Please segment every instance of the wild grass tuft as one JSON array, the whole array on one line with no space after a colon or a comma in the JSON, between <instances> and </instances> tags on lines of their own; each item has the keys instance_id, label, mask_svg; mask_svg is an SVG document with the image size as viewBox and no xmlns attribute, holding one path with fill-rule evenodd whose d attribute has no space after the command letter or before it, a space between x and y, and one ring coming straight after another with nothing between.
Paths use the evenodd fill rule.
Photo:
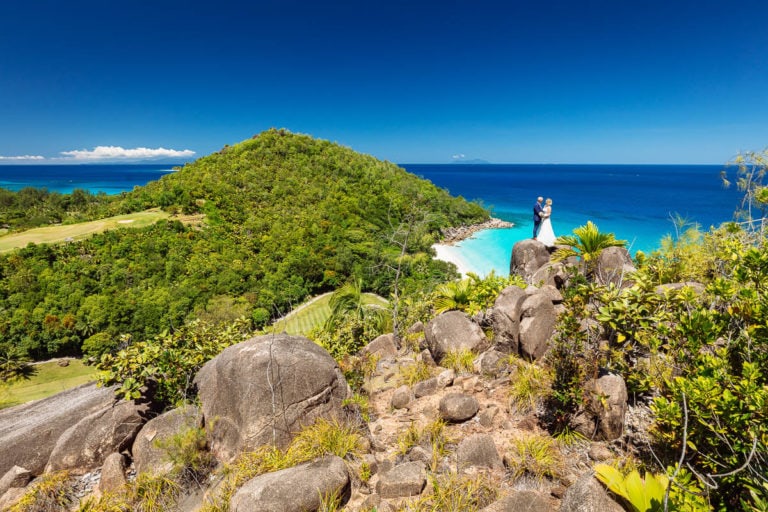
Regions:
<instances>
[{"instance_id":1,"label":"wild grass tuft","mask_svg":"<svg viewBox=\"0 0 768 512\"><path fill-rule=\"evenodd\" d=\"M529 363L511 355L510 360L510 364L514 370L510 378L510 393L511 405L515 407L521 412L529 412L535 410L538 404L551 393L552 375L548 370L534 363Z\"/></svg>"},{"instance_id":2,"label":"wild grass tuft","mask_svg":"<svg viewBox=\"0 0 768 512\"><path fill-rule=\"evenodd\" d=\"M474 352L468 349L456 351L449 351L441 361L440 365L445 368L453 369L457 373L467 373L473 371L473 363L477 356Z\"/></svg>"},{"instance_id":3,"label":"wild grass tuft","mask_svg":"<svg viewBox=\"0 0 768 512\"><path fill-rule=\"evenodd\" d=\"M459 475L453 473L449 474L431 477L429 487L425 492L416 502L408 506L408 511L421 512L472 512L480 510L495 501L497 497L496 485L483 475L473 476Z\"/></svg>"},{"instance_id":4,"label":"wild grass tuft","mask_svg":"<svg viewBox=\"0 0 768 512\"><path fill-rule=\"evenodd\" d=\"M264 446L255 451L241 454L235 462L226 466L224 470L225 478L216 495L211 497L207 503L201 508L201 512L229 512L229 499L245 482L259 475L285 469L327 454L332 454L343 458L349 455L358 455L362 438L356 427L331 420L321 419L298 433L287 450L283 451L272 446Z\"/></svg>"},{"instance_id":5,"label":"wild grass tuft","mask_svg":"<svg viewBox=\"0 0 768 512\"><path fill-rule=\"evenodd\" d=\"M432 373L431 367L426 363L422 361L415 361L414 363L403 366L400 366L399 371L400 381L404 384L410 386L427 379L431 377Z\"/></svg>"},{"instance_id":6,"label":"wild grass tuft","mask_svg":"<svg viewBox=\"0 0 768 512\"><path fill-rule=\"evenodd\" d=\"M361 419L366 422L370 422L370 407L369 398L363 394L354 393L352 397L344 399L342 402L342 407L350 407L356 409L359 413Z\"/></svg>"},{"instance_id":7,"label":"wild grass tuft","mask_svg":"<svg viewBox=\"0 0 768 512\"><path fill-rule=\"evenodd\" d=\"M546 477L555 477L559 475L564 466L563 460L556 441L547 435L534 434L512 441L510 454L511 468L514 478L518 478L528 474L538 480L542 480Z\"/></svg>"},{"instance_id":8,"label":"wild grass tuft","mask_svg":"<svg viewBox=\"0 0 768 512\"><path fill-rule=\"evenodd\" d=\"M69 482L70 474L66 471L61 471L42 475L39 480L30 487L16 504L10 508L10 512L52 512L65 511L69 510L72 500L70 493L71 489Z\"/></svg>"},{"instance_id":9,"label":"wild grass tuft","mask_svg":"<svg viewBox=\"0 0 768 512\"><path fill-rule=\"evenodd\" d=\"M210 472L214 464L214 459L208 449L205 429L192 426L187 426L174 435L164 439L160 439L155 442L156 446L165 451L167 459L173 464L172 475L180 477L182 482L194 481L199 482L201 478Z\"/></svg>"},{"instance_id":10,"label":"wild grass tuft","mask_svg":"<svg viewBox=\"0 0 768 512\"><path fill-rule=\"evenodd\" d=\"M397 442L398 447L397 452L398 455L406 455L414 446L428 446L432 454L432 469L435 469L442 458L448 454L448 446L452 441L448 435L446 429L446 423L441 419L437 419L420 428L413 422L409 425L408 429L399 436Z\"/></svg>"}]
</instances>

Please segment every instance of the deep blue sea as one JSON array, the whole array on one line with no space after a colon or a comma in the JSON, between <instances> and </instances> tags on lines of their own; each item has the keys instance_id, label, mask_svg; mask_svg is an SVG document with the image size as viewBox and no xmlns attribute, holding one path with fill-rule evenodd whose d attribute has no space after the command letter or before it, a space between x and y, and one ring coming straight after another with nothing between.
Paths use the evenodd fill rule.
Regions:
<instances>
[{"instance_id":1,"label":"deep blue sea","mask_svg":"<svg viewBox=\"0 0 768 512\"><path fill-rule=\"evenodd\" d=\"M484 231L458 245L458 256L471 271L484 275L493 270L502 275L508 274L511 249L515 242L532 236L532 209L537 196L553 199L552 223L556 235L571 234L573 230L591 220L604 232L613 232L617 238L627 240L631 255L639 250L649 252L658 247L661 239L668 233L675 233L671 215L678 214L706 229L732 219L741 195L734 187L724 190L720 177L722 165L603 165L457 164L439 165L405 164L407 170L430 180L453 194L480 201L492 210L494 216L514 223L516 228Z\"/></svg>"},{"instance_id":2,"label":"deep blue sea","mask_svg":"<svg viewBox=\"0 0 768 512\"><path fill-rule=\"evenodd\" d=\"M160 177L169 172L173 172L173 164L89 164L87 165L0 165L0 187L16 191L26 187L46 188L50 191L55 191L63 193L70 193L75 189L85 189L94 193L103 192L110 195L132 190L134 186L143 185Z\"/></svg>"},{"instance_id":3,"label":"deep blue sea","mask_svg":"<svg viewBox=\"0 0 768 512\"><path fill-rule=\"evenodd\" d=\"M741 196L735 188L723 189L719 175L723 167L719 165L658 165L446 164L401 164L409 171L425 178L455 195L478 201L492 210L494 216L515 223L512 229L482 231L452 249L469 269L483 275L493 270L502 275L507 275L512 244L531 236L533 203L538 195L553 199L552 221L556 235L568 234L591 219L603 231L616 233L617 238L628 240L631 254L638 250L649 252L657 247L662 237L675 230L670 216L678 214L705 228L731 220ZM76 188L115 195L156 179L172 171L173 164L114 165L0 165L0 187L16 190L29 186L67 193Z\"/></svg>"}]
</instances>

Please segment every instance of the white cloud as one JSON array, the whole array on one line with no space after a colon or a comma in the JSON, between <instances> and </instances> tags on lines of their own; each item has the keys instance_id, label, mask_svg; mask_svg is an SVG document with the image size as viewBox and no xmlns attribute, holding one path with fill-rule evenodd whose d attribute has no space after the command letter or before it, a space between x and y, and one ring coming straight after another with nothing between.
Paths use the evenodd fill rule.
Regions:
<instances>
[{"instance_id":1,"label":"white cloud","mask_svg":"<svg viewBox=\"0 0 768 512\"><path fill-rule=\"evenodd\" d=\"M64 157L84 161L102 160L145 159L161 158L188 157L194 156L195 152L187 149L183 150L166 149L162 147L158 148L145 148L143 147L128 149L118 146L97 146L92 150L76 150L60 152Z\"/></svg>"},{"instance_id":2,"label":"white cloud","mask_svg":"<svg viewBox=\"0 0 768 512\"><path fill-rule=\"evenodd\" d=\"M46 159L43 156L35 155L8 156L4 156L0 155L0 161L29 161L42 160Z\"/></svg>"},{"instance_id":3,"label":"white cloud","mask_svg":"<svg viewBox=\"0 0 768 512\"><path fill-rule=\"evenodd\" d=\"M465 155L463 154L454 154L453 156L452 154L452 159L455 160L461 160L465 158Z\"/></svg>"}]
</instances>

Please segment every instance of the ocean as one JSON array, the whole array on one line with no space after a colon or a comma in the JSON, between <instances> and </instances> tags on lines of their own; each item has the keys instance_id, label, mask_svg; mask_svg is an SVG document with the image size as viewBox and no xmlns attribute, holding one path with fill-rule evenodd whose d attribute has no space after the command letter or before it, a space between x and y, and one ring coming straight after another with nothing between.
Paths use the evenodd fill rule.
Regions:
<instances>
[{"instance_id":1,"label":"ocean","mask_svg":"<svg viewBox=\"0 0 768 512\"><path fill-rule=\"evenodd\" d=\"M515 228L483 231L453 247L443 248L443 254L466 270L485 275L492 270L501 275L508 275L511 249L515 242L530 237L532 228L532 208L537 196L553 198L552 224L557 235L572 233L573 229L591 220L604 232L613 232L617 238L627 240L630 252L654 250L666 234L674 232L672 215L679 215L705 229L732 219L741 196L735 187L724 189L720 179L721 165L614 165L494 164L400 164L407 170L429 180L453 194L478 201L491 210L494 216L515 224ZM171 164L111 165L0 165L0 187L15 190L31 186L66 193L78 188L111 194L128 191L173 171Z\"/></svg>"},{"instance_id":2,"label":"ocean","mask_svg":"<svg viewBox=\"0 0 768 512\"><path fill-rule=\"evenodd\" d=\"M723 165L652 165L458 164L437 165L405 164L406 170L428 179L455 195L478 201L490 209L495 217L514 223L515 228L483 231L453 247L442 247L441 257L456 262L461 269L486 276L493 269L498 275L508 275L512 247L516 242L532 236L532 209L537 196L553 199L552 223L556 235L571 234L573 230L591 220L603 232L613 232L618 239L626 240L631 254L639 250L648 253L659 247L661 238L676 231L671 217L679 215L705 229L732 220L741 197L735 186L725 189L720 178Z\"/></svg>"},{"instance_id":3,"label":"ocean","mask_svg":"<svg viewBox=\"0 0 768 512\"><path fill-rule=\"evenodd\" d=\"M156 180L168 172L173 172L174 164L88 164L86 165L0 165L0 187L15 191L26 187L45 188L51 192L70 193L75 189L83 189L94 193L103 192L110 195L132 190L136 186L143 185L150 181Z\"/></svg>"}]
</instances>

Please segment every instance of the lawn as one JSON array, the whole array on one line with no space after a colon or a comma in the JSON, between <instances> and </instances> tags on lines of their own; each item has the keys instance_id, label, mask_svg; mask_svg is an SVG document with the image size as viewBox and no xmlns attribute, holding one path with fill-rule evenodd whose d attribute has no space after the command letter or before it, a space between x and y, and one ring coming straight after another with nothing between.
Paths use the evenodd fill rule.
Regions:
<instances>
[{"instance_id":1,"label":"lawn","mask_svg":"<svg viewBox=\"0 0 768 512\"><path fill-rule=\"evenodd\" d=\"M154 223L159 220L169 218L169 214L157 208L144 211L111 217L94 221L65 225L48 226L0 236L0 253L10 251L14 249L26 247L30 243L40 244L45 243L58 243L66 241L83 239L93 234L102 232L109 229L115 229L123 227L143 227Z\"/></svg>"},{"instance_id":2,"label":"lawn","mask_svg":"<svg viewBox=\"0 0 768 512\"><path fill-rule=\"evenodd\" d=\"M47 397L96 379L97 370L93 366L85 366L81 360L69 359L69 366L59 366L56 361L47 362L33 365L34 373L30 378L15 382L7 386L0 385L0 409Z\"/></svg>"},{"instance_id":3,"label":"lawn","mask_svg":"<svg viewBox=\"0 0 768 512\"><path fill-rule=\"evenodd\" d=\"M330 315L330 308L329 304L331 293L326 293L310 300L300 306L295 310L276 322L270 327L266 329L269 332L285 332L296 335L305 335L313 328L323 323ZM366 293L363 299L366 304L376 304L386 308L389 304L385 299L377 295Z\"/></svg>"}]
</instances>

